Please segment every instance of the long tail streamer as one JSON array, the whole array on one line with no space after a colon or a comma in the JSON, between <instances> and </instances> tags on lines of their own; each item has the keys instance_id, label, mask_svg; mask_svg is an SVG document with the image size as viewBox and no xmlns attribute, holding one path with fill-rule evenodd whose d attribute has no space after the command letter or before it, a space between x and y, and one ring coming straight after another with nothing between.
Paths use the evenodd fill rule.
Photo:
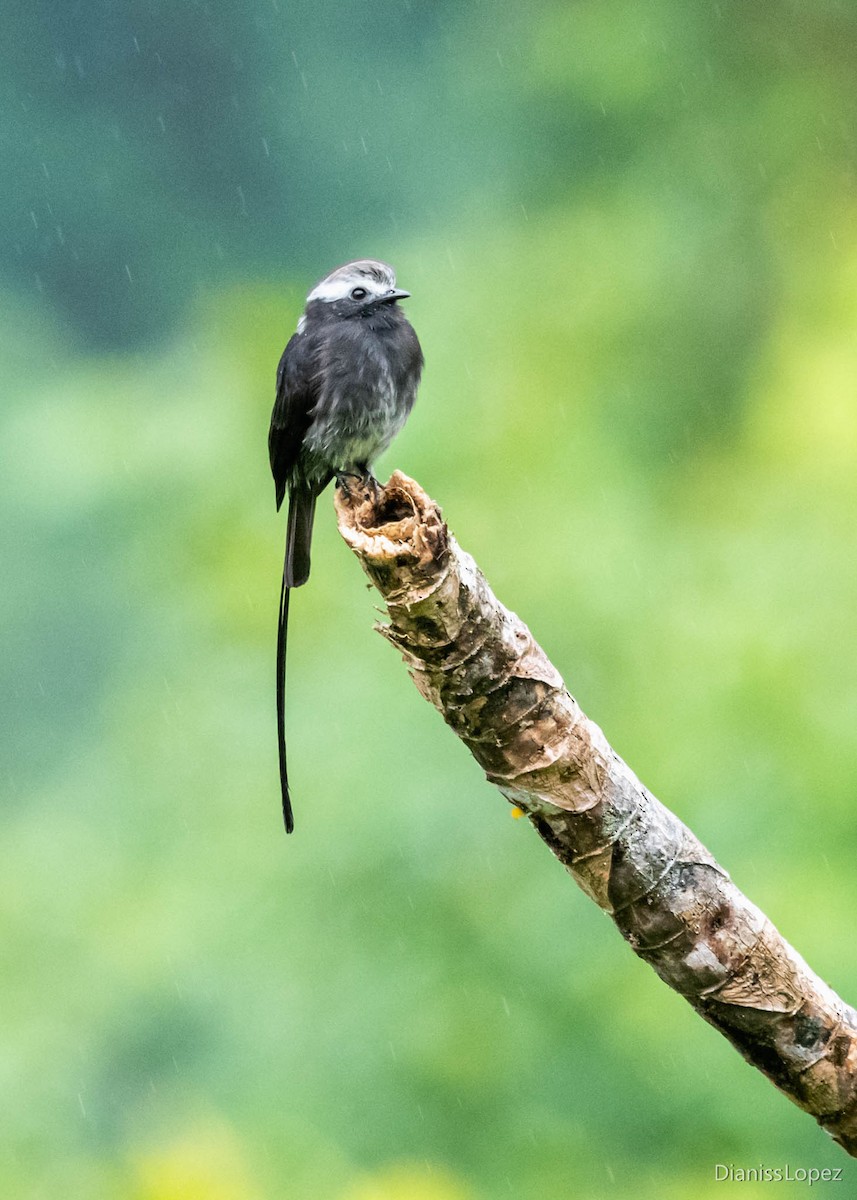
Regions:
<instances>
[{"instance_id":1,"label":"long tail streamer","mask_svg":"<svg viewBox=\"0 0 857 1200\"><path fill-rule=\"evenodd\" d=\"M286 653L290 589L286 584L284 571L280 599L277 646L276 685L279 759L283 817L286 833L293 833L294 822L288 782L285 731L285 687Z\"/></svg>"}]
</instances>

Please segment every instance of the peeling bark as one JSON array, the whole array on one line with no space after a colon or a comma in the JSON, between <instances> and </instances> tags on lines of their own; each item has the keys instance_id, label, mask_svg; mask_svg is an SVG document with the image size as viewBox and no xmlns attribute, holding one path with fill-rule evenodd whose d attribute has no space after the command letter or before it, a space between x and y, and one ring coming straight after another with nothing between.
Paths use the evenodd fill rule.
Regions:
<instances>
[{"instance_id":1,"label":"peeling bark","mask_svg":"<svg viewBox=\"0 0 857 1200\"><path fill-rule=\"evenodd\" d=\"M376 497L364 490L336 493L339 529L386 602L390 623L378 629L400 651L421 694L435 706L504 796L525 813L537 832L586 893L609 915L633 950L796 1104L810 1114L850 1154L857 1157L857 1014L815 974L682 822L651 795L612 749L600 729L584 715L524 623L497 600L471 557L458 547L435 504L416 483L397 471Z\"/></svg>"}]
</instances>

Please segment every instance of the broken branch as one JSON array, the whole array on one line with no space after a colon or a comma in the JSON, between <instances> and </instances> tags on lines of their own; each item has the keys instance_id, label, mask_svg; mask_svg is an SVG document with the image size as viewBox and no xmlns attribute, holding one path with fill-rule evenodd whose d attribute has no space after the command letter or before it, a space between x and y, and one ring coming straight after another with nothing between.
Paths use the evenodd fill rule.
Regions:
<instances>
[{"instance_id":1,"label":"broken branch","mask_svg":"<svg viewBox=\"0 0 857 1200\"><path fill-rule=\"evenodd\" d=\"M851 1155L857 1157L857 1014L821 980L741 891L694 834L644 787L608 743L599 727L585 716L525 624L498 601L471 557L458 547L435 504L414 481L397 472L379 493L337 491L336 504L340 531L385 601L391 623L378 629L399 650L420 693L436 707L504 796L526 814L536 831L589 897L608 913L631 948L782 1091L810 1115Z\"/></svg>"}]
</instances>

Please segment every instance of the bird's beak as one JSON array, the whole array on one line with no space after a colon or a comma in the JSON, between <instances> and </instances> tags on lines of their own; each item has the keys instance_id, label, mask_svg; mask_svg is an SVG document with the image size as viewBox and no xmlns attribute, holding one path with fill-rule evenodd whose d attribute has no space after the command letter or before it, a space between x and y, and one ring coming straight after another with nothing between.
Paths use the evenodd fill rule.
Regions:
<instances>
[{"instance_id":1,"label":"bird's beak","mask_svg":"<svg viewBox=\"0 0 857 1200\"><path fill-rule=\"evenodd\" d=\"M382 303L392 303L410 297L410 292L400 289L390 289L385 295L380 298Z\"/></svg>"}]
</instances>

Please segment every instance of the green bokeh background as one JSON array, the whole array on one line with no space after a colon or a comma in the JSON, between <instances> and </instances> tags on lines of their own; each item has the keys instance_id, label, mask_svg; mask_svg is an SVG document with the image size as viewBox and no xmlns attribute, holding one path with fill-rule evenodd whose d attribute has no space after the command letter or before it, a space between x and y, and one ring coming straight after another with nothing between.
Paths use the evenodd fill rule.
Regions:
<instances>
[{"instance_id":1,"label":"green bokeh background","mask_svg":"<svg viewBox=\"0 0 857 1200\"><path fill-rule=\"evenodd\" d=\"M322 501L311 585L293 598L289 725L298 832L286 841L279 817L272 665L284 522L275 516L265 443L276 363L310 285L338 261L369 254L394 262L428 361L418 408L378 473L400 466L429 490L502 599L525 618L584 707L645 782L682 816L825 979L856 998L857 562L857 10L846 2L401 0L11 1L0 10L0 299L2 616L0 908L3 926L0 1195L147 1200L451 1200L769 1196L773 1185L715 1183L714 1165L844 1168L843 1197L857 1186L853 1164L643 965L484 779L371 628L375 602Z\"/></svg>"}]
</instances>

